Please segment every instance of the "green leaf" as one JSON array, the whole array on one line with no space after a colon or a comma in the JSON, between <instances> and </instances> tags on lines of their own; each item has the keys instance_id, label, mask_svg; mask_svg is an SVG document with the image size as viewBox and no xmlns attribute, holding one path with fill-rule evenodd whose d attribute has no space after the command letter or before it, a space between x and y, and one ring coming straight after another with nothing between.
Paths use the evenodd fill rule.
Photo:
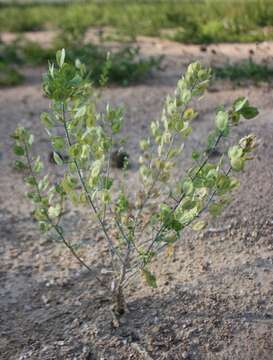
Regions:
<instances>
[{"instance_id":1,"label":"green leaf","mask_svg":"<svg viewBox=\"0 0 273 360\"><path fill-rule=\"evenodd\" d=\"M75 191L70 191L69 193L69 197L73 205L77 206L78 204L79 206L80 200L78 193Z\"/></svg>"},{"instance_id":2,"label":"green leaf","mask_svg":"<svg viewBox=\"0 0 273 360\"><path fill-rule=\"evenodd\" d=\"M107 177L102 177L103 188L107 190L109 190L112 186L113 182L113 178Z\"/></svg>"},{"instance_id":3,"label":"green leaf","mask_svg":"<svg viewBox=\"0 0 273 360\"><path fill-rule=\"evenodd\" d=\"M40 117L40 120L43 125L47 128L52 128L54 125L54 123L49 114L45 112L43 112Z\"/></svg>"},{"instance_id":4,"label":"green leaf","mask_svg":"<svg viewBox=\"0 0 273 360\"><path fill-rule=\"evenodd\" d=\"M75 118L79 118L84 116L85 115L87 110L87 106L85 105L81 106L81 107L77 109L75 116Z\"/></svg>"},{"instance_id":5,"label":"green leaf","mask_svg":"<svg viewBox=\"0 0 273 360\"><path fill-rule=\"evenodd\" d=\"M103 161L98 160L94 161L91 172L91 177L94 178L98 177L101 171L102 165L103 165L102 162Z\"/></svg>"},{"instance_id":6,"label":"green leaf","mask_svg":"<svg viewBox=\"0 0 273 360\"><path fill-rule=\"evenodd\" d=\"M179 132L182 137L186 137L191 134L192 130L192 127L188 125L190 124L187 122L185 122L185 125L183 129Z\"/></svg>"},{"instance_id":7,"label":"green leaf","mask_svg":"<svg viewBox=\"0 0 273 360\"><path fill-rule=\"evenodd\" d=\"M186 195L190 195L193 192L194 188L193 182L190 180L185 180L182 185L182 189L184 194Z\"/></svg>"},{"instance_id":8,"label":"green leaf","mask_svg":"<svg viewBox=\"0 0 273 360\"><path fill-rule=\"evenodd\" d=\"M88 159L88 158L90 151L90 146L87 144L83 144L82 147L81 151L80 160Z\"/></svg>"},{"instance_id":9,"label":"green leaf","mask_svg":"<svg viewBox=\"0 0 273 360\"><path fill-rule=\"evenodd\" d=\"M187 197L182 201L181 205L181 209L185 210L189 210L195 208L197 204L195 200L194 202L192 199L192 197Z\"/></svg>"},{"instance_id":10,"label":"green leaf","mask_svg":"<svg viewBox=\"0 0 273 360\"><path fill-rule=\"evenodd\" d=\"M107 190L103 190L102 192L101 190L100 197L103 204L108 204L111 200L111 195L109 191Z\"/></svg>"},{"instance_id":11,"label":"green leaf","mask_svg":"<svg viewBox=\"0 0 273 360\"><path fill-rule=\"evenodd\" d=\"M234 157L235 158L231 158L230 161L232 169L236 171L240 171L243 170L245 162L246 161L242 158L238 158Z\"/></svg>"},{"instance_id":12,"label":"green leaf","mask_svg":"<svg viewBox=\"0 0 273 360\"><path fill-rule=\"evenodd\" d=\"M37 207L34 213L34 218L38 221L43 221L47 220L46 212L44 208L42 208L38 207L38 209Z\"/></svg>"},{"instance_id":13,"label":"green leaf","mask_svg":"<svg viewBox=\"0 0 273 360\"><path fill-rule=\"evenodd\" d=\"M142 151L146 151L149 147L149 142L145 139L141 139L143 140L140 140L139 144L140 148Z\"/></svg>"},{"instance_id":14,"label":"green leaf","mask_svg":"<svg viewBox=\"0 0 273 360\"><path fill-rule=\"evenodd\" d=\"M240 97L236 99L233 106L235 111L238 112L240 112L248 102L247 98L243 97Z\"/></svg>"},{"instance_id":15,"label":"green leaf","mask_svg":"<svg viewBox=\"0 0 273 360\"><path fill-rule=\"evenodd\" d=\"M61 157L57 152L53 152L53 156L54 160L55 161L57 165L62 166L64 163L63 159Z\"/></svg>"},{"instance_id":16,"label":"green leaf","mask_svg":"<svg viewBox=\"0 0 273 360\"><path fill-rule=\"evenodd\" d=\"M61 208L60 204L58 204L54 206L50 206L48 210L49 217L51 218L55 218L59 216L61 212Z\"/></svg>"},{"instance_id":17,"label":"green leaf","mask_svg":"<svg viewBox=\"0 0 273 360\"><path fill-rule=\"evenodd\" d=\"M220 215L223 209L223 204L221 203L212 203L209 207L209 211L211 215L215 217Z\"/></svg>"},{"instance_id":18,"label":"green leaf","mask_svg":"<svg viewBox=\"0 0 273 360\"><path fill-rule=\"evenodd\" d=\"M65 59L65 49L63 49L58 51L57 51L56 55L56 59L57 63L61 69L63 67Z\"/></svg>"},{"instance_id":19,"label":"green leaf","mask_svg":"<svg viewBox=\"0 0 273 360\"><path fill-rule=\"evenodd\" d=\"M65 192L65 193L69 193L76 188L77 184L77 179L72 177L68 175L66 175L61 184L61 189L57 189L60 190L62 194L62 190L66 191Z\"/></svg>"},{"instance_id":20,"label":"green leaf","mask_svg":"<svg viewBox=\"0 0 273 360\"><path fill-rule=\"evenodd\" d=\"M243 149L240 146L236 145L231 147L230 147L228 151L228 155L230 159L234 158L238 158L242 157L243 153Z\"/></svg>"},{"instance_id":21,"label":"green leaf","mask_svg":"<svg viewBox=\"0 0 273 360\"><path fill-rule=\"evenodd\" d=\"M22 171L27 169L28 167L24 162L17 160L15 162L15 169L19 171Z\"/></svg>"},{"instance_id":22,"label":"green leaf","mask_svg":"<svg viewBox=\"0 0 273 360\"><path fill-rule=\"evenodd\" d=\"M228 126L228 113L224 111L219 111L216 116L216 127L222 132L226 130Z\"/></svg>"},{"instance_id":23,"label":"green leaf","mask_svg":"<svg viewBox=\"0 0 273 360\"><path fill-rule=\"evenodd\" d=\"M34 135L32 134L30 134L27 142L29 146L30 145L31 146L33 144L34 140Z\"/></svg>"},{"instance_id":24,"label":"green leaf","mask_svg":"<svg viewBox=\"0 0 273 360\"><path fill-rule=\"evenodd\" d=\"M160 218L163 219L171 214L172 209L168 205L163 203L164 204L160 204Z\"/></svg>"},{"instance_id":25,"label":"green leaf","mask_svg":"<svg viewBox=\"0 0 273 360\"><path fill-rule=\"evenodd\" d=\"M196 231L200 231L206 227L207 223L205 221L201 220L199 221L197 221L192 224L192 229Z\"/></svg>"},{"instance_id":26,"label":"green leaf","mask_svg":"<svg viewBox=\"0 0 273 360\"><path fill-rule=\"evenodd\" d=\"M177 232L179 232L182 228L182 226L180 222L176 219L174 214L171 208L166 204L161 204L160 206L160 210L159 217L162 222L167 229L171 229Z\"/></svg>"},{"instance_id":27,"label":"green leaf","mask_svg":"<svg viewBox=\"0 0 273 360\"><path fill-rule=\"evenodd\" d=\"M27 197L33 201L35 203L40 203L41 201L41 199L38 193L34 191L30 191L32 192L27 192Z\"/></svg>"},{"instance_id":28,"label":"green leaf","mask_svg":"<svg viewBox=\"0 0 273 360\"><path fill-rule=\"evenodd\" d=\"M50 230L51 226L49 223L44 221L40 221L39 224L39 228L42 233L48 232Z\"/></svg>"},{"instance_id":29,"label":"green leaf","mask_svg":"<svg viewBox=\"0 0 273 360\"><path fill-rule=\"evenodd\" d=\"M14 145L13 147L13 151L15 155L19 156L23 156L25 153L24 148L18 145Z\"/></svg>"},{"instance_id":30,"label":"green leaf","mask_svg":"<svg viewBox=\"0 0 273 360\"><path fill-rule=\"evenodd\" d=\"M229 155L231 165L233 170L238 171L239 171L243 170L245 162L245 160L243 157L243 150L240 146L236 145L232 147L231 147L228 152L228 157Z\"/></svg>"},{"instance_id":31,"label":"green leaf","mask_svg":"<svg viewBox=\"0 0 273 360\"><path fill-rule=\"evenodd\" d=\"M224 192L229 190L230 188L231 181L229 177L223 174L218 174L218 176L216 182L217 190L221 192L219 193L224 193Z\"/></svg>"},{"instance_id":32,"label":"green leaf","mask_svg":"<svg viewBox=\"0 0 273 360\"><path fill-rule=\"evenodd\" d=\"M209 134L207 140L207 149L208 151L214 148L216 140L217 137L219 132L218 132L217 128L216 130L210 133Z\"/></svg>"},{"instance_id":33,"label":"green leaf","mask_svg":"<svg viewBox=\"0 0 273 360\"><path fill-rule=\"evenodd\" d=\"M33 166L33 170L35 173L39 173L42 169L43 167L43 163L41 161L39 156L38 156Z\"/></svg>"},{"instance_id":34,"label":"green leaf","mask_svg":"<svg viewBox=\"0 0 273 360\"><path fill-rule=\"evenodd\" d=\"M241 111L242 116L246 119L251 119L255 117L259 114L259 110L258 112L257 108L249 106L245 106Z\"/></svg>"},{"instance_id":35,"label":"green leaf","mask_svg":"<svg viewBox=\"0 0 273 360\"><path fill-rule=\"evenodd\" d=\"M80 157L82 149L81 148L80 144L76 143L72 145L69 150L69 155L73 158L78 159Z\"/></svg>"},{"instance_id":36,"label":"green leaf","mask_svg":"<svg viewBox=\"0 0 273 360\"><path fill-rule=\"evenodd\" d=\"M51 141L52 145L54 148L54 149L58 150L62 150L63 149L65 145L65 141L63 137L61 136L53 136L55 137L51 137Z\"/></svg>"},{"instance_id":37,"label":"green leaf","mask_svg":"<svg viewBox=\"0 0 273 360\"><path fill-rule=\"evenodd\" d=\"M183 226L182 225L180 221L176 219L175 218L173 214L170 219L165 224L167 228L175 231L178 233L180 232Z\"/></svg>"},{"instance_id":38,"label":"green leaf","mask_svg":"<svg viewBox=\"0 0 273 360\"><path fill-rule=\"evenodd\" d=\"M48 175L46 175L43 179L38 182L38 187L40 191L45 191L48 187L49 186Z\"/></svg>"},{"instance_id":39,"label":"green leaf","mask_svg":"<svg viewBox=\"0 0 273 360\"><path fill-rule=\"evenodd\" d=\"M37 185L36 184L36 180L34 176L29 176L25 178L25 182L30 185L33 186Z\"/></svg>"},{"instance_id":40,"label":"green leaf","mask_svg":"<svg viewBox=\"0 0 273 360\"><path fill-rule=\"evenodd\" d=\"M192 153L192 159L196 161L200 158L201 155L200 152L196 151L198 150L193 150Z\"/></svg>"},{"instance_id":41,"label":"green leaf","mask_svg":"<svg viewBox=\"0 0 273 360\"><path fill-rule=\"evenodd\" d=\"M118 198L116 205L116 210L119 214L120 213L127 211L129 206L129 201L124 192L121 192Z\"/></svg>"},{"instance_id":42,"label":"green leaf","mask_svg":"<svg viewBox=\"0 0 273 360\"><path fill-rule=\"evenodd\" d=\"M147 269L143 269L142 272L144 276L145 280L149 286L153 288L157 288L157 284L155 275L148 270Z\"/></svg>"},{"instance_id":43,"label":"green leaf","mask_svg":"<svg viewBox=\"0 0 273 360\"><path fill-rule=\"evenodd\" d=\"M183 226L189 224L190 222L194 220L194 219L197 215L198 214L198 210L197 206L189 210L178 211L178 213L176 215L179 221L182 225Z\"/></svg>"},{"instance_id":44,"label":"green leaf","mask_svg":"<svg viewBox=\"0 0 273 360\"><path fill-rule=\"evenodd\" d=\"M114 134L117 134L120 130L122 126L122 121L123 123L122 119L116 119L112 122L112 126L111 127Z\"/></svg>"}]
</instances>

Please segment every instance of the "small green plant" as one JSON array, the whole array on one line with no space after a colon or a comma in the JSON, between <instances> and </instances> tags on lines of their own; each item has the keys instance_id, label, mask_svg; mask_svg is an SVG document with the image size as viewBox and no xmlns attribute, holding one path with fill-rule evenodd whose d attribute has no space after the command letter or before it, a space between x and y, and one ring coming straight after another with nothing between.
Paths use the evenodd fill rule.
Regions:
<instances>
[{"instance_id":1,"label":"small green plant","mask_svg":"<svg viewBox=\"0 0 273 360\"><path fill-rule=\"evenodd\" d=\"M215 77L223 79L231 79L229 80L240 82L240 81L251 80L257 83L263 81L267 82L273 78L273 69L266 64L259 64L255 63L252 59L249 59L237 64L227 64L222 67L215 67L214 69Z\"/></svg>"},{"instance_id":2,"label":"small green plant","mask_svg":"<svg viewBox=\"0 0 273 360\"><path fill-rule=\"evenodd\" d=\"M0 62L0 86L12 86L19 85L23 82L24 78L23 75L18 72L18 70L13 67L6 64Z\"/></svg>"},{"instance_id":3,"label":"small green plant","mask_svg":"<svg viewBox=\"0 0 273 360\"><path fill-rule=\"evenodd\" d=\"M150 76L152 71L160 68L162 57L157 57L141 58L139 52L139 48L130 46L131 47L126 47L116 52L109 53L105 48L92 44L87 44L79 48L70 49L67 53L67 57L72 63L78 59L79 59L84 63L89 73L90 79L95 85L99 85L101 76L104 70L105 64L108 54L110 54L110 60L108 66L108 82L118 84L125 86L136 83Z\"/></svg>"},{"instance_id":4,"label":"small green plant","mask_svg":"<svg viewBox=\"0 0 273 360\"><path fill-rule=\"evenodd\" d=\"M23 82L24 76L14 67L14 63L18 63L20 60L17 54L14 46L4 44L0 37L0 86L11 86L18 85Z\"/></svg>"},{"instance_id":5,"label":"small green plant","mask_svg":"<svg viewBox=\"0 0 273 360\"><path fill-rule=\"evenodd\" d=\"M227 146L227 140L232 129L240 124L241 119L253 119L258 113L257 109L251 106L246 98L237 98L229 109L220 106L216 112L214 129L208 136L208 142L204 149L192 152L192 166L184 171L180 176L174 176L174 169L179 170L184 143L193 131L192 123L198 113L190 107L192 99L203 95L211 79L211 71L202 67L199 63L192 63L178 82L174 94L167 97L160 119L152 122L150 128L150 135L139 142L141 151L138 174L141 185L136 193L129 192L126 182L127 167L124 165L124 176L113 178L110 165L112 149L121 143L115 137L120 133L123 122L123 110L119 107L112 107L109 103L101 113L96 110L96 95L86 76L85 66L77 60L75 64L65 62L65 50L57 52L56 60L57 64L50 64L48 73L44 76L43 85L44 93L51 101L51 110L41 114L41 120L46 129L53 148L55 161L64 171L63 177L54 185L50 183L49 176L42 173L43 164L40 158L30 154L34 138L27 129L19 126L12 136L15 141L13 149L18 158L15 164L16 168L25 172L24 180L29 188L27 195L34 205L34 215L42 231L55 231L63 243L86 269L91 272L102 285L106 287L112 298L115 315L121 315L126 309L126 295L124 291L135 274L140 272L148 285L155 288L157 284L156 274L151 271L151 265L164 248L172 249L173 245L180 240L184 230L189 227L199 232L207 223L206 212L216 217L231 200L231 192L239 186L239 181L234 175L244 169L246 163L253 158L251 154L255 146L255 136L251 134L244 137L237 143L231 146ZM69 234L61 223L65 213L64 207L75 205L86 206L95 217L104 234L105 241L109 250L109 264L111 276L98 275L77 253L76 249L69 241ZM216 149L221 141L225 149L220 159L210 160L210 153ZM62 126L63 133L59 133Z\"/></svg>"},{"instance_id":6,"label":"small green plant","mask_svg":"<svg viewBox=\"0 0 273 360\"><path fill-rule=\"evenodd\" d=\"M74 16L70 16L61 24L61 30L55 40L55 45L59 48L66 48L70 49L66 52L66 57L70 62L74 62L78 59L85 64L88 73L94 85L99 85L109 51L101 45L97 45L90 43L84 43L85 36L89 26L82 22L80 18ZM131 83L135 83L151 73L152 69L159 69L162 57L150 57L145 59L140 57L139 48L132 46L127 46L115 52L111 52L111 60L108 64L108 82L123 85L125 86Z\"/></svg>"},{"instance_id":7,"label":"small green plant","mask_svg":"<svg viewBox=\"0 0 273 360\"><path fill-rule=\"evenodd\" d=\"M159 69L163 57L155 57L141 58L138 47L130 46L125 47L120 50L114 52L110 52L101 45L90 44L83 44L83 39L78 39L77 45L69 38L72 44L67 52L66 57L69 62L74 62L78 59L85 64L89 78L96 86L100 86L100 79L103 73L109 54L112 61L108 61L108 79L109 83L120 84L118 85L126 86L130 84L134 84L150 76L153 70ZM12 74L12 79L17 75L16 80L21 82L24 79L14 67L15 64L17 68L25 64L30 64L35 66L40 65L47 64L48 60L54 61L56 50L55 45L48 48L44 48L35 42L26 40L22 38L19 38L10 44L5 44L0 42L0 65L5 65L5 68L13 69L10 75L3 72L4 66L0 69L1 78L7 79L5 83L10 79ZM58 38L57 42L65 43L67 42ZM10 85L17 84L14 80L10 81ZM66 34L67 38L69 33Z\"/></svg>"}]
</instances>

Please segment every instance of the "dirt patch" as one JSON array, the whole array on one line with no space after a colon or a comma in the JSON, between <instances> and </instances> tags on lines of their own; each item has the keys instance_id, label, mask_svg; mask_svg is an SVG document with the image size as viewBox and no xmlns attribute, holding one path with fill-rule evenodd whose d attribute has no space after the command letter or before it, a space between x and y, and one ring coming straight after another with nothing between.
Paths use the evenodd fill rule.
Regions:
<instances>
[{"instance_id":1,"label":"dirt patch","mask_svg":"<svg viewBox=\"0 0 273 360\"><path fill-rule=\"evenodd\" d=\"M117 329L112 328L108 301L103 291L52 236L41 236L29 214L29 203L24 199L21 178L11 167L12 157L10 150L11 143L9 136L19 122L32 128L38 141L37 146L41 152L49 170L54 166L48 162L49 149L46 140L46 136L39 123L39 114L48 108L48 101L41 95L40 76L44 69L26 69L27 82L22 86L0 90L0 185L1 189L0 234L0 349L1 359L66 359L103 359L107 360L150 359L158 360L191 359L248 359L261 360L272 359L273 345L273 252L272 179L273 159L272 84L235 88L229 82L216 82L202 101L196 104L200 114L195 124L196 129L190 141L192 148L202 145L204 136L210 127L215 107L219 104L228 105L237 96L247 95L262 111L256 121L245 121L236 131L237 137L249 131L256 133L259 140L256 158L240 177L242 186L235 201L226 209L225 213L206 230L200 234L187 233L177 246L173 258L162 257L157 263L157 273L159 277L159 288L155 290L148 289L139 278L128 290L129 311L122 320L122 326ZM117 87L105 90L102 99L125 105L126 110L125 132L129 140L126 147L133 165L129 173L129 186L134 189L137 185L135 173L138 141L147 131L150 121L158 116L165 95L173 91L175 83L188 62L198 58L211 62L210 55L217 61L223 61L223 47L213 45L204 51L197 47L179 45L168 42L148 39L142 48L144 54L165 53L164 71L157 73L155 77L138 86L125 88ZM81 233L82 253L96 272L107 266L107 255L105 245L98 228L94 226ZM236 48L243 58L251 45L234 45L227 46L226 56L234 61L237 55L230 50ZM72 212L68 214L67 227L79 224L79 214ZM259 47L268 47L270 54L273 50L272 44L264 44ZM76 240L77 234L72 232L71 238ZM216 49L216 53L211 52L212 47Z\"/></svg>"}]
</instances>

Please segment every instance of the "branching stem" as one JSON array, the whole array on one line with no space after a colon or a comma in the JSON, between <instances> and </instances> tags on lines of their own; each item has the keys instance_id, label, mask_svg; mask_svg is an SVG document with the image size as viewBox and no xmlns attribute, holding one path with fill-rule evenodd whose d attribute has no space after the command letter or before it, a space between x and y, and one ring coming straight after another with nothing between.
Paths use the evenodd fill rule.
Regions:
<instances>
[{"instance_id":1,"label":"branching stem","mask_svg":"<svg viewBox=\"0 0 273 360\"><path fill-rule=\"evenodd\" d=\"M74 158L74 162L79 179L87 198L90 206L93 211L94 212L107 240L111 257L113 268L115 268L114 263L114 259L115 255L117 255L122 264L124 262L123 261L119 254L115 251L113 242L108 233L108 231L95 205L88 190L87 186L81 172L78 162ZM69 147L71 147L72 143L67 126L67 124L65 114L65 106L63 103L62 110L62 114L65 132L67 140Z\"/></svg>"},{"instance_id":2,"label":"branching stem","mask_svg":"<svg viewBox=\"0 0 273 360\"><path fill-rule=\"evenodd\" d=\"M65 246L68 248L71 253L78 261L82 266L86 268L89 272L93 274L102 287L106 288L109 292L109 289L101 279L95 274L93 269L83 261L79 255L77 254L72 245L70 245L68 241L65 238L59 226L53 222L51 218L49 217L48 210L44 207L45 214L48 222L56 232ZM24 142L24 146L28 167L31 175L34 180L34 185L35 187L40 201L42 201L42 195L33 169L28 147L25 141Z\"/></svg>"}]
</instances>

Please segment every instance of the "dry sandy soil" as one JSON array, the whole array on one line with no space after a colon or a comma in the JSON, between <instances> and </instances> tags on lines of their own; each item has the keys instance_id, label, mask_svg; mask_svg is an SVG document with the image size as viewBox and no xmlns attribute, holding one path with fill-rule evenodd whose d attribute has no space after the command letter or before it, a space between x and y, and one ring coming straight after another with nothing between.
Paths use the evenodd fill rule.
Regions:
<instances>
[{"instance_id":1,"label":"dry sandy soil","mask_svg":"<svg viewBox=\"0 0 273 360\"><path fill-rule=\"evenodd\" d=\"M111 360L147 359L159 360L198 359L240 360L268 360L273 358L273 188L272 184L273 166L273 125L272 84L262 84L258 87L250 83L237 88L228 82L218 82L213 84L203 100L195 105L200 113L190 145L196 147L203 144L204 134L211 128L215 106L219 104L229 105L237 96L246 95L261 110L257 120L243 122L235 131L238 137L249 132L257 133L259 143L255 159L240 176L241 186L234 201L225 211L219 220L212 222L208 228L198 235L189 232L178 244L174 256L170 258L162 257L156 266L159 283L158 289L151 290L138 278L128 291L129 311L122 319L120 328L114 329L111 325L109 302L92 277L82 269L53 235L41 236L31 216L28 202L24 197L24 188L19 174L12 169L11 143L9 136L19 122L33 129L48 170L55 170L54 166L47 161L49 150L46 140L46 135L39 123L39 114L48 108L48 101L41 94L40 76L44 69L25 69L27 83L17 87L0 89L0 257L0 360L98 359ZM137 156L136 148L138 141L147 131L150 121L158 116L165 95L173 91L176 81L188 62L197 59L216 63L224 61L228 58L235 61L249 56L249 50L254 49L254 57L261 61L273 53L273 44L249 45L227 45L211 46L201 51L199 46L185 46L169 42L146 39L139 39L144 54L161 53L165 54L164 69L140 85L125 88L117 87L106 90L102 98L115 103L122 103L127 108L125 129L128 139L127 149L135 165ZM104 241L99 230L93 226L87 229L79 221L79 213L70 211L67 217L67 226L71 231L71 240L76 239L77 234L73 229L76 224L85 230L80 234L82 246L79 251L98 272L108 262ZM136 188L136 173L134 165L129 172L129 184Z\"/></svg>"}]
</instances>

